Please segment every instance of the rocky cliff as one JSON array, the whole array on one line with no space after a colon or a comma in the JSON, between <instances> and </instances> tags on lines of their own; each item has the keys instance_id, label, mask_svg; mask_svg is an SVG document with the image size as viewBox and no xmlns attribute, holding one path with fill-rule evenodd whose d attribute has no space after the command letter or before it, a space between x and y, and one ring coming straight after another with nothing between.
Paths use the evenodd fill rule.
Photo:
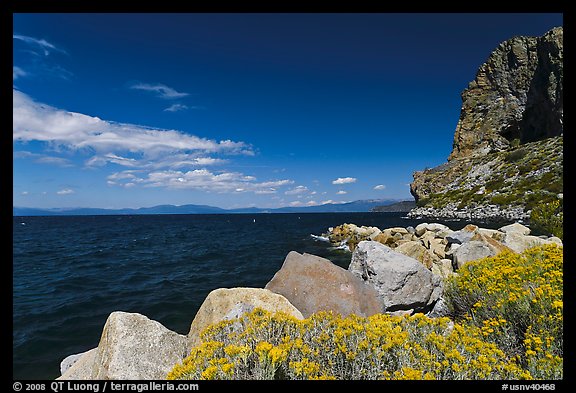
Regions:
<instances>
[{"instance_id":1,"label":"rocky cliff","mask_svg":"<svg viewBox=\"0 0 576 393\"><path fill-rule=\"evenodd\" d=\"M515 37L500 44L478 70L476 77L462 93L462 106L461 113L454 137L453 150L448 159L453 159L509 149L513 144L537 141L548 137L561 135L563 130L563 30L560 26L539 37Z\"/></svg>"},{"instance_id":2,"label":"rocky cliff","mask_svg":"<svg viewBox=\"0 0 576 393\"><path fill-rule=\"evenodd\" d=\"M500 44L478 70L476 77L462 93L462 107L453 142L453 149L446 164L414 173L410 189L418 205L409 215L451 218L494 218L517 219L528 218L530 210L534 204L555 199L563 190L563 28L558 26L540 37L515 37Z\"/></svg>"}]
</instances>

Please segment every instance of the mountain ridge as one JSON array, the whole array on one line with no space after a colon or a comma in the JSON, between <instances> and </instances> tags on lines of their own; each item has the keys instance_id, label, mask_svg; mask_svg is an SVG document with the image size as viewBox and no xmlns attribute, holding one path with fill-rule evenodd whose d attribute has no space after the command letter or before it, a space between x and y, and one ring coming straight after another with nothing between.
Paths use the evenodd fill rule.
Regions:
<instances>
[{"instance_id":1,"label":"mountain ridge","mask_svg":"<svg viewBox=\"0 0 576 393\"><path fill-rule=\"evenodd\" d=\"M65 216L88 215L119 215L174 214L238 214L289 213L325 213L348 212L370 212L375 206L386 206L400 201L396 199L368 199L336 204L332 203L314 206L290 207L271 208L273 209L251 207L231 209L225 209L213 206L189 204L183 205L159 205L150 207L134 208L109 209L101 208L54 208L50 209L23 207L13 206L13 217L18 216Z\"/></svg>"}]
</instances>

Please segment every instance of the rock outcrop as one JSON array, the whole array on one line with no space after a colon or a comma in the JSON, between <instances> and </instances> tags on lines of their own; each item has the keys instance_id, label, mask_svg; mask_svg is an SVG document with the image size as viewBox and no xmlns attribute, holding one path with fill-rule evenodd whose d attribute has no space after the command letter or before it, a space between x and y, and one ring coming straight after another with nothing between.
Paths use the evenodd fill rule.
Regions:
<instances>
[{"instance_id":1,"label":"rock outcrop","mask_svg":"<svg viewBox=\"0 0 576 393\"><path fill-rule=\"evenodd\" d=\"M563 131L563 28L559 27L551 30L541 37L532 37L518 36L501 43L478 70L476 77L462 93L462 107L454 138L453 149L448 159L452 160L478 154L483 155L490 152L507 150L515 139L521 143L530 142L561 135Z\"/></svg>"},{"instance_id":2,"label":"rock outcrop","mask_svg":"<svg viewBox=\"0 0 576 393\"><path fill-rule=\"evenodd\" d=\"M287 256L281 268L266 285L265 288L281 295L290 301L306 318L317 311L332 311L345 316L352 314L360 316L369 316L383 311L381 301L375 289L350 272L334 264L329 260L309 254L301 254L291 251Z\"/></svg>"},{"instance_id":3,"label":"rock outcrop","mask_svg":"<svg viewBox=\"0 0 576 393\"><path fill-rule=\"evenodd\" d=\"M361 241L352 255L349 271L368 283L374 286L383 302L384 306L384 311L391 312L403 310L408 311L421 311L435 303L441 294L441 278L435 275L421 263L415 259L393 250L387 246L375 241Z\"/></svg>"},{"instance_id":4,"label":"rock outcrop","mask_svg":"<svg viewBox=\"0 0 576 393\"><path fill-rule=\"evenodd\" d=\"M181 335L171 331L159 323L137 313L113 312L108 318L105 324L98 347L83 354L60 378L65 380L74 379L84 380L91 379L143 380L165 379L166 375L176 363L181 361L189 352L186 336Z\"/></svg>"},{"instance_id":5,"label":"rock outcrop","mask_svg":"<svg viewBox=\"0 0 576 393\"><path fill-rule=\"evenodd\" d=\"M192 322L188 336L189 347L197 345L200 341L200 333L208 326L222 321L237 318L247 312L251 312L256 308L260 308L272 312L282 312L293 316L299 319L303 319L302 313L297 309L283 296L266 289L256 288L220 288L210 292L200 307Z\"/></svg>"},{"instance_id":6,"label":"rock outcrop","mask_svg":"<svg viewBox=\"0 0 576 393\"><path fill-rule=\"evenodd\" d=\"M480 68L475 78L463 92L460 118L455 132L452 151L446 164L414 173L410 190L418 206L410 211L409 217L486 220L491 219L526 220L535 204L557 200L563 189L563 29L559 26L540 37L515 37L499 45Z\"/></svg>"}]
</instances>

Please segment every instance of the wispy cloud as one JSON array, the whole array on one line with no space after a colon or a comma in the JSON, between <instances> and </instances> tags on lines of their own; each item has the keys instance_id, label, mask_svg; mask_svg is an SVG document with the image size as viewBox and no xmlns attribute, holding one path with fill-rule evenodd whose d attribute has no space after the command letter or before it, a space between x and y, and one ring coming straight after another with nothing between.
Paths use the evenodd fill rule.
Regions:
<instances>
[{"instance_id":1,"label":"wispy cloud","mask_svg":"<svg viewBox=\"0 0 576 393\"><path fill-rule=\"evenodd\" d=\"M32 159L35 163L56 165L62 167L70 167L75 166L69 159L41 154L29 152L30 151L15 151L13 154L13 158L18 159L16 158Z\"/></svg>"},{"instance_id":2,"label":"wispy cloud","mask_svg":"<svg viewBox=\"0 0 576 393\"><path fill-rule=\"evenodd\" d=\"M55 77L67 80L73 79L74 74L57 63L58 56L48 56L52 54L68 54L65 50L44 39L36 38L19 34L13 34L13 40L23 43L18 49L21 54L28 58L25 70L17 66L13 66L13 79L14 81L22 77ZM26 61L19 57L19 61Z\"/></svg>"},{"instance_id":3,"label":"wispy cloud","mask_svg":"<svg viewBox=\"0 0 576 393\"><path fill-rule=\"evenodd\" d=\"M13 66L13 80L15 80L21 77L27 76L29 74L23 70L19 67L15 66Z\"/></svg>"},{"instance_id":4,"label":"wispy cloud","mask_svg":"<svg viewBox=\"0 0 576 393\"><path fill-rule=\"evenodd\" d=\"M383 190L387 187L384 185L377 185L372 189L377 190Z\"/></svg>"},{"instance_id":5,"label":"wispy cloud","mask_svg":"<svg viewBox=\"0 0 576 393\"><path fill-rule=\"evenodd\" d=\"M176 103L178 104L173 104L169 107L163 110L166 112L176 112L186 110L190 108L186 105Z\"/></svg>"},{"instance_id":6,"label":"wispy cloud","mask_svg":"<svg viewBox=\"0 0 576 393\"><path fill-rule=\"evenodd\" d=\"M347 194L347 192L343 190L339 190L336 194L338 195L342 195Z\"/></svg>"},{"instance_id":7,"label":"wispy cloud","mask_svg":"<svg viewBox=\"0 0 576 393\"><path fill-rule=\"evenodd\" d=\"M331 183L334 185L338 185L354 183L358 180L357 179L352 177L345 177L343 178L338 178Z\"/></svg>"},{"instance_id":8,"label":"wispy cloud","mask_svg":"<svg viewBox=\"0 0 576 393\"><path fill-rule=\"evenodd\" d=\"M39 39L32 37L17 34L13 34L13 39L19 40L24 42L32 46L40 49L44 55L44 56L48 56L51 52L56 51L62 53L67 53L62 49L57 47L44 39Z\"/></svg>"},{"instance_id":9,"label":"wispy cloud","mask_svg":"<svg viewBox=\"0 0 576 393\"><path fill-rule=\"evenodd\" d=\"M106 153L108 154L96 155L85 161L86 167L96 167L103 166L110 163L126 167L148 169L161 169L165 168L176 169L186 167L193 167L221 165L230 162L226 159L198 156L194 154L185 154L187 153L165 155L151 159L143 158L139 159L121 156L113 153Z\"/></svg>"},{"instance_id":10,"label":"wispy cloud","mask_svg":"<svg viewBox=\"0 0 576 393\"><path fill-rule=\"evenodd\" d=\"M286 195L295 195L302 194L308 192L308 188L305 186L300 185L298 186L285 192Z\"/></svg>"},{"instance_id":11,"label":"wispy cloud","mask_svg":"<svg viewBox=\"0 0 576 393\"><path fill-rule=\"evenodd\" d=\"M179 92L174 89L163 84L136 83L130 86L131 89L147 91L151 92L156 93L157 97L165 99L176 99L185 97L189 96L189 93Z\"/></svg>"},{"instance_id":12,"label":"wispy cloud","mask_svg":"<svg viewBox=\"0 0 576 393\"><path fill-rule=\"evenodd\" d=\"M60 190L56 192L56 194L61 195L67 195L75 193L75 191L69 188L65 188L65 189Z\"/></svg>"}]
</instances>

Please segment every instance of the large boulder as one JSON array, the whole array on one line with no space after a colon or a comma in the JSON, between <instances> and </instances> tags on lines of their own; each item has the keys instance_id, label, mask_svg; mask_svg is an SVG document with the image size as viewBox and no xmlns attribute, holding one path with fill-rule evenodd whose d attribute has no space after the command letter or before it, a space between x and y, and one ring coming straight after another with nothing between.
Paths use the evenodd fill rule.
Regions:
<instances>
[{"instance_id":1,"label":"large boulder","mask_svg":"<svg viewBox=\"0 0 576 393\"><path fill-rule=\"evenodd\" d=\"M446 237L446 241L450 244L454 243L458 244L462 244L471 240L473 236L479 232L479 228L477 226L469 224L460 230L452 232Z\"/></svg>"},{"instance_id":2,"label":"large boulder","mask_svg":"<svg viewBox=\"0 0 576 393\"><path fill-rule=\"evenodd\" d=\"M431 269L434 261L441 259L431 251L422 245L421 241L408 241L408 242L401 244L394 249L397 252L401 253L417 260L423 264L426 268Z\"/></svg>"},{"instance_id":3,"label":"large boulder","mask_svg":"<svg viewBox=\"0 0 576 393\"><path fill-rule=\"evenodd\" d=\"M353 254L349 270L364 281L373 285L383 302L385 311L392 312L392 311L413 309L418 311L431 305L438 299L442 291L441 278L433 274L421 263L415 259L398 252L378 242L365 241L359 243Z\"/></svg>"},{"instance_id":4,"label":"large boulder","mask_svg":"<svg viewBox=\"0 0 576 393\"><path fill-rule=\"evenodd\" d=\"M302 313L295 307L283 296L266 289L256 288L220 288L210 292L200 307L191 325L188 335L189 346L192 347L200 343L200 333L208 326L225 320L229 320L240 317L243 313L250 312L257 307L272 312L282 312L299 319L303 319Z\"/></svg>"},{"instance_id":5,"label":"large boulder","mask_svg":"<svg viewBox=\"0 0 576 393\"><path fill-rule=\"evenodd\" d=\"M152 380L165 379L167 373L188 354L187 338L168 329L158 322L136 313L129 313L117 311L110 314L105 324L98 347L87 352L70 367L60 378L65 380L74 379L82 380L99 379L130 380Z\"/></svg>"},{"instance_id":6,"label":"large boulder","mask_svg":"<svg viewBox=\"0 0 576 393\"><path fill-rule=\"evenodd\" d=\"M281 268L267 284L265 288L281 295L290 301L306 318L317 311L332 311L344 315L355 314L359 316L368 316L382 312L382 304L375 289L350 272L334 264L329 260L309 254L302 254L292 251L287 256Z\"/></svg>"},{"instance_id":7,"label":"large boulder","mask_svg":"<svg viewBox=\"0 0 576 393\"><path fill-rule=\"evenodd\" d=\"M485 234L481 232L477 232L471 239L472 241L476 240L481 241L487 244L489 248L491 248L495 255L505 251L513 251L512 249L494 238Z\"/></svg>"},{"instance_id":8,"label":"large boulder","mask_svg":"<svg viewBox=\"0 0 576 393\"><path fill-rule=\"evenodd\" d=\"M431 270L432 273L437 275L444 279L446 279L450 277L453 273L453 271L452 260L448 259L440 259L442 260L434 261Z\"/></svg>"},{"instance_id":9,"label":"large boulder","mask_svg":"<svg viewBox=\"0 0 576 393\"><path fill-rule=\"evenodd\" d=\"M56 379L63 380L83 380L90 379L89 375L92 375L92 369L95 368L95 356L98 348L95 348L79 354L70 355L61 362L61 376Z\"/></svg>"},{"instance_id":10,"label":"large boulder","mask_svg":"<svg viewBox=\"0 0 576 393\"><path fill-rule=\"evenodd\" d=\"M517 253L521 253L527 249L533 247L545 244L549 244L555 242L535 236L529 235L524 235L518 232L506 232L502 243Z\"/></svg>"},{"instance_id":11,"label":"large boulder","mask_svg":"<svg viewBox=\"0 0 576 393\"><path fill-rule=\"evenodd\" d=\"M61 375L65 374L66 371L70 368L85 355L89 352L94 351L97 349L95 348L92 349L81 353L75 354L70 355L63 359L60 364L60 369Z\"/></svg>"},{"instance_id":12,"label":"large boulder","mask_svg":"<svg viewBox=\"0 0 576 393\"><path fill-rule=\"evenodd\" d=\"M522 235L529 235L531 230L527 227L519 223L513 223L499 228L499 231L506 233L516 233Z\"/></svg>"},{"instance_id":13,"label":"large boulder","mask_svg":"<svg viewBox=\"0 0 576 393\"><path fill-rule=\"evenodd\" d=\"M464 243L457 248L452 255L454 264L458 269L462 267L465 263L475 260L487 257L495 256L497 252L485 242L480 240L471 240Z\"/></svg>"},{"instance_id":14,"label":"large boulder","mask_svg":"<svg viewBox=\"0 0 576 393\"><path fill-rule=\"evenodd\" d=\"M445 234L451 232L450 228L442 224L438 223L421 223L416 226L415 231L416 235L418 236L422 236L425 232L429 231L434 232L441 234Z\"/></svg>"}]
</instances>

